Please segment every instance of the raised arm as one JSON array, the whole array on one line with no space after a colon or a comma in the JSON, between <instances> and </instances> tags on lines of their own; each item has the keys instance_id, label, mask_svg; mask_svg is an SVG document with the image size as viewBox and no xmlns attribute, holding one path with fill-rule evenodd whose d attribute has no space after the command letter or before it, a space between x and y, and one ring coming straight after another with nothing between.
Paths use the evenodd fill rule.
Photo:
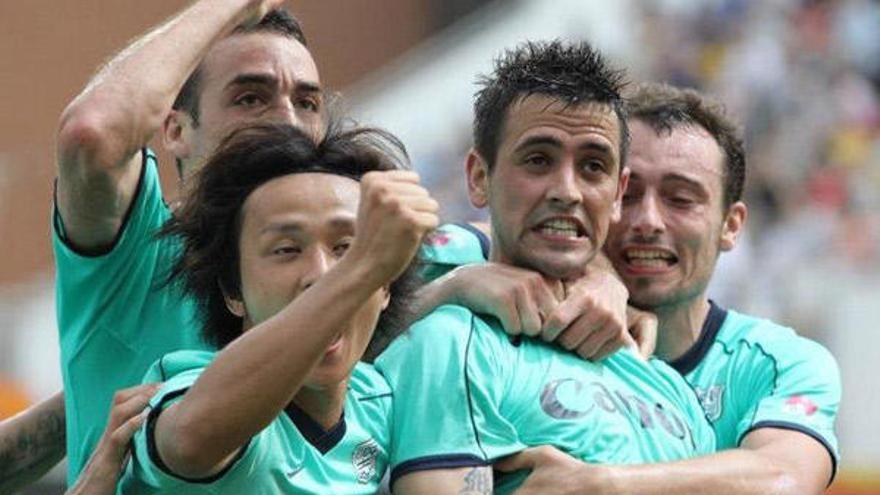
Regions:
<instances>
[{"instance_id":1,"label":"raised arm","mask_svg":"<svg viewBox=\"0 0 880 495\"><path fill-rule=\"evenodd\" d=\"M122 51L97 74L63 112L58 126L57 157L59 172L57 187L57 207L63 220L67 239L82 251L98 251L111 244L119 231L136 189L140 173L140 151L161 127L181 87L214 42L233 30L237 25L257 22L270 8L282 4L282 0L201 0L138 39Z\"/></svg>"},{"instance_id":2,"label":"raised arm","mask_svg":"<svg viewBox=\"0 0 880 495\"><path fill-rule=\"evenodd\" d=\"M180 402L162 413L157 421L156 442L160 456L174 473L188 477L200 478L219 472L250 438L264 428L287 406L339 331L375 292L391 283L407 266L417 250L422 236L437 225L437 205L419 185L417 175L412 172L395 171L366 174L361 183L361 198L356 227L357 236L346 254L311 286L273 317L249 330L222 351Z\"/></svg>"},{"instance_id":3,"label":"raised arm","mask_svg":"<svg viewBox=\"0 0 880 495\"><path fill-rule=\"evenodd\" d=\"M65 413L63 392L58 392L50 398L13 417L0 422L0 493L12 493L38 479L65 457Z\"/></svg>"}]
</instances>

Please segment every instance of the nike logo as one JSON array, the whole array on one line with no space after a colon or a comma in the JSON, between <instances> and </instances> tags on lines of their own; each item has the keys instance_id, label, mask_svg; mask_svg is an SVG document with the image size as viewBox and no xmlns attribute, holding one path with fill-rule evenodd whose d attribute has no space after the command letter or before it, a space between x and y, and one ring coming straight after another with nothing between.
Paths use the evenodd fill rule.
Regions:
<instances>
[{"instance_id":1,"label":"nike logo","mask_svg":"<svg viewBox=\"0 0 880 495\"><path fill-rule=\"evenodd\" d=\"M297 475L297 474L303 470L303 466L300 466L287 472L286 475L287 478L292 478Z\"/></svg>"}]
</instances>

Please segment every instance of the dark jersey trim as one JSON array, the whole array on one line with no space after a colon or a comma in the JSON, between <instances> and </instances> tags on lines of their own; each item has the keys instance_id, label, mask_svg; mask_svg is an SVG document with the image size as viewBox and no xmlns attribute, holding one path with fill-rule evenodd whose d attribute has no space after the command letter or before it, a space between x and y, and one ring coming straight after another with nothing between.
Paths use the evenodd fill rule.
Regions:
<instances>
[{"instance_id":1,"label":"dark jersey trim","mask_svg":"<svg viewBox=\"0 0 880 495\"><path fill-rule=\"evenodd\" d=\"M489 466L489 462L476 456L469 454L449 454L447 455L435 455L422 457L406 461L397 465L392 469L390 477L390 486L393 486L396 481L402 476L415 472L421 471L443 469L451 469L465 467L478 467Z\"/></svg>"},{"instance_id":2,"label":"dark jersey trim","mask_svg":"<svg viewBox=\"0 0 880 495\"><path fill-rule=\"evenodd\" d=\"M831 477L826 487L831 485L836 476L838 468L838 460L832 447L828 441L821 435L817 432L803 425L784 421L767 420L758 422L754 424L740 436L737 445L739 446L746 436L753 431L764 428L774 428L798 432L806 435L812 438L821 444L828 452L832 462L832 470Z\"/></svg>"},{"instance_id":3,"label":"dark jersey trim","mask_svg":"<svg viewBox=\"0 0 880 495\"><path fill-rule=\"evenodd\" d=\"M323 455L328 452L342 440L347 430L344 413L341 416L338 422L328 430L326 430L306 413L298 407L291 403L285 409L286 414L307 441Z\"/></svg>"},{"instance_id":4,"label":"dark jersey trim","mask_svg":"<svg viewBox=\"0 0 880 495\"><path fill-rule=\"evenodd\" d=\"M489 257L491 242L484 232L474 226L470 224L465 222L453 224L469 231L476 236L480 244L482 252L484 259L488 261Z\"/></svg>"},{"instance_id":5,"label":"dark jersey trim","mask_svg":"<svg viewBox=\"0 0 880 495\"><path fill-rule=\"evenodd\" d=\"M189 478L175 473L164 463L159 454L155 439L155 428L158 417L163 411L166 403L186 393L189 388L173 391L164 396L160 401L150 412L148 416L146 428L146 435L147 449L150 460L165 474L188 483L197 484L209 484L218 480L227 474L243 456L247 449L250 442L241 447L235 457L219 472L211 476L204 478Z\"/></svg>"},{"instance_id":6,"label":"dark jersey trim","mask_svg":"<svg viewBox=\"0 0 880 495\"><path fill-rule=\"evenodd\" d=\"M141 169L136 189L128 208L124 215L119 229L111 242L107 245L88 251L75 246L69 239L63 226L63 220L57 205L57 177L55 180L53 188L53 227L58 237L67 248L79 256L87 258L95 258L107 255L113 251L118 243L126 228L131 214L142 192L143 185L147 164L147 157L152 154L144 147L141 151L142 156Z\"/></svg>"},{"instance_id":7,"label":"dark jersey trim","mask_svg":"<svg viewBox=\"0 0 880 495\"><path fill-rule=\"evenodd\" d=\"M684 376L693 371L706 356L715 340L728 314L727 310L717 305L712 300L709 300L710 308L701 330L699 339L681 356L677 359L669 362L667 364Z\"/></svg>"},{"instance_id":8,"label":"dark jersey trim","mask_svg":"<svg viewBox=\"0 0 880 495\"><path fill-rule=\"evenodd\" d=\"M475 420L474 409L475 409L472 398L469 373L468 372L468 361L472 342L475 331L475 322L476 316L470 312L471 320L470 329L465 350L463 375L465 380L465 389L467 396L468 411L472 429L476 443L484 459L488 459L488 455L483 447Z\"/></svg>"}]
</instances>

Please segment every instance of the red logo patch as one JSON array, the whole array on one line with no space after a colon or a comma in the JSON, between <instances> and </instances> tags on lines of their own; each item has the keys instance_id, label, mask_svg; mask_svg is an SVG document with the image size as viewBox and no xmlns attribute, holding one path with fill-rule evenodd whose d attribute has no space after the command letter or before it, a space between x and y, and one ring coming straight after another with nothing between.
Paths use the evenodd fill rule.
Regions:
<instances>
[{"instance_id":1,"label":"red logo patch","mask_svg":"<svg viewBox=\"0 0 880 495\"><path fill-rule=\"evenodd\" d=\"M444 246L449 243L450 239L448 235L441 233L436 233L426 236L425 243L432 246Z\"/></svg>"},{"instance_id":2,"label":"red logo patch","mask_svg":"<svg viewBox=\"0 0 880 495\"><path fill-rule=\"evenodd\" d=\"M808 398L800 395L790 396L785 402L784 407L785 412L809 416L813 415L818 409L815 403Z\"/></svg>"}]
</instances>

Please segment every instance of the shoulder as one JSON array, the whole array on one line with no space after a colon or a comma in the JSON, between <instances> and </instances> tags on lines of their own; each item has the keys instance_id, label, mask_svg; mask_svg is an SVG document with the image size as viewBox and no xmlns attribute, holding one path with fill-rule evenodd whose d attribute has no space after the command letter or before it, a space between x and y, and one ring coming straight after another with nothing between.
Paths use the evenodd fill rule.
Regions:
<instances>
[{"instance_id":1,"label":"shoulder","mask_svg":"<svg viewBox=\"0 0 880 495\"><path fill-rule=\"evenodd\" d=\"M717 340L729 354L735 352L737 347L744 347L762 355L766 358L772 360L778 368L784 368L793 364L807 362L817 366L837 368L836 360L824 346L808 338L798 335L794 329L779 324L767 319L752 316L729 310L727 318Z\"/></svg>"},{"instance_id":2,"label":"shoulder","mask_svg":"<svg viewBox=\"0 0 880 495\"><path fill-rule=\"evenodd\" d=\"M353 398L360 400L364 400L377 397L391 395L391 390L386 379L377 371L373 365L366 363L358 362L353 369L349 381L349 390Z\"/></svg>"},{"instance_id":3,"label":"shoulder","mask_svg":"<svg viewBox=\"0 0 880 495\"><path fill-rule=\"evenodd\" d=\"M216 352L189 350L182 350L166 354L152 364L145 375L144 382L152 382L157 381L162 382L167 381L177 376L185 374L189 375L194 374L200 374L201 371L210 365L216 355Z\"/></svg>"},{"instance_id":4,"label":"shoulder","mask_svg":"<svg viewBox=\"0 0 880 495\"><path fill-rule=\"evenodd\" d=\"M455 224L445 224L441 226L425 239L421 249L421 257L427 262L440 264L459 265L482 262L487 260L490 241L486 235L476 227L466 223L457 223Z\"/></svg>"}]
</instances>

